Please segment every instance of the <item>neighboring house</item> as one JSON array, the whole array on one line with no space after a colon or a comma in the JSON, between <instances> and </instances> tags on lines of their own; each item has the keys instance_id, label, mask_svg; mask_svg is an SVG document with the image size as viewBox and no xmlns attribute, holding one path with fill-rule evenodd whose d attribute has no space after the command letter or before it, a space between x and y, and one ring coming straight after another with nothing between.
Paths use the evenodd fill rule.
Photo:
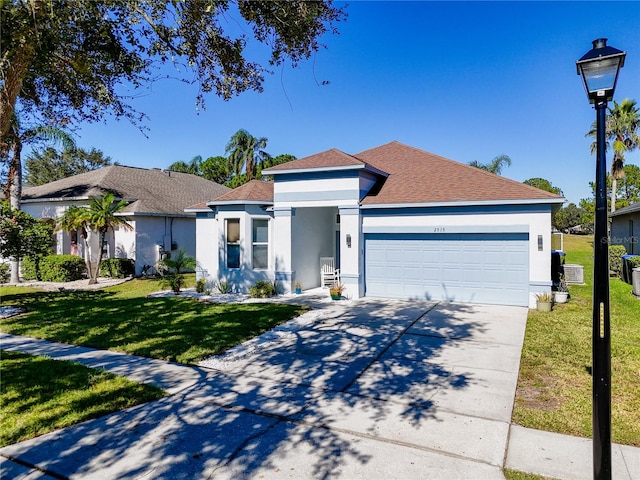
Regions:
<instances>
[{"instance_id":1,"label":"neighboring house","mask_svg":"<svg viewBox=\"0 0 640 480\"><path fill-rule=\"evenodd\" d=\"M463 302L535 306L534 293L551 290L551 215L565 201L562 197L394 141L355 155L350 155L334 149L267 169L262 173L275 177L273 182L253 181L209 201L194 205L185 211L196 213L198 277L213 281L226 279L238 290L245 291L258 279L277 281L283 290L289 292L294 281L300 281L304 289L320 286L320 257L334 257L347 296L427 299Z\"/></svg>"},{"instance_id":2,"label":"neighboring house","mask_svg":"<svg viewBox=\"0 0 640 480\"><path fill-rule=\"evenodd\" d=\"M640 235L640 203L637 203L621 208L608 215L611 219L610 234L610 244L615 245L624 245L628 254L640 254L640 245L639 241Z\"/></svg>"},{"instance_id":3,"label":"neighboring house","mask_svg":"<svg viewBox=\"0 0 640 480\"><path fill-rule=\"evenodd\" d=\"M104 168L66 178L23 191L21 209L35 217L55 220L61 216L70 205L87 205L91 197L103 195L111 191L117 200L124 199L130 202L120 215L125 216L133 229L129 231L122 228L108 234L105 257L130 258L135 260L136 274L141 274L144 265L154 265L164 253L182 247L191 256L195 256L195 215L184 211L185 207L227 192L228 188L195 175L161 170L112 165ZM82 240L77 232L57 231L56 236L56 253L84 255Z\"/></svg>"}]
</instances>

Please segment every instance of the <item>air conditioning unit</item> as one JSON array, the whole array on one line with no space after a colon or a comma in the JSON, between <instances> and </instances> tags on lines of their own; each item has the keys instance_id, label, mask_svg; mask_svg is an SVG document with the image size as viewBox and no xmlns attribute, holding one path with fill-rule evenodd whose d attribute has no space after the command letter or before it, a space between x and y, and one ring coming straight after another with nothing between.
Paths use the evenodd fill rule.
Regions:
<instances>
[{"instance_id":1,"label":"air conditioning unit","mask_svg":"<svg viewBox=\"0 0 640 480\"><path fill-rule=\"evenodd\" d=\"M634 268L632 271L632 287L633 285L632 291L634 295L640 297L640 268Z\"/></svg>"},{"instance_id":2,"label":"air conditioning unit","mask_svg":"<svg viewBox=\"0 0 640 480\"><path fill-rule=\"evenodd\" d=\"M568 284L584 284L584 266L576 264L565 264L563 266L564 278Z\"/></svg>"}]
</instances>

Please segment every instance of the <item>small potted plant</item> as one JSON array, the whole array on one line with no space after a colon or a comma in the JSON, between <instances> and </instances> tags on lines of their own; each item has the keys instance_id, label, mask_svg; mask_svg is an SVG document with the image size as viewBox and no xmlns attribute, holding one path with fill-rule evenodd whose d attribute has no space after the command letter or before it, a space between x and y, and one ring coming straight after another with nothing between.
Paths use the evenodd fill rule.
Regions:
<instances>
[{"instance_id":1,"label":"small potted plant","mask_svg":"<svg viewBox=\"0 0 640 480\"><path fill-rule=\"evenodd\" d=\"M553 293L553 299L554 303L566 303L568 299L569 293L568 287L565 279L563 274L559 274L559 282L557 288Z\"/></svg>"},{"instance_id":2,"label":"small potted plant","mask_svg":"<svg viewBox=\"0 0 640 480\"><path fill-rule=\"evenodd\" d=\"M346 287L342 284L338 282L332 285L329 290L330 295L333 300L339 300L342 298L342 294Z\"/></svg>"},{"instance_id":3,"label":"small potted plant","mask_svg":"<svg viewBox=\"0 0 640 480\"><path fill-rule=\"evenodd\" d=\"M302 285L300 281L296 281L294 285L295 290L295 294L301 294L302 290Z\"/></svg>"},{"instance_id":4,"label":"small potted plant","mask_svg":"<svg viewBox=\"0 0 640 480\"><path fill-rule=\"evenodd\" d=\"M550 312L552 307L553 296L551 292L544 292L535 294L536 299L537 303L537 311Z\"/></svg>"}]
</instances>

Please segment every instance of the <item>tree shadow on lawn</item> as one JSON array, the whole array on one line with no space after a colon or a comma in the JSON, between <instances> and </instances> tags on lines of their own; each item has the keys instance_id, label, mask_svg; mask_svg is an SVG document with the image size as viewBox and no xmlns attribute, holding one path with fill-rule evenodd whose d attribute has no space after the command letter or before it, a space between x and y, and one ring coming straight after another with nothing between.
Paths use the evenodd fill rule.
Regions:
<instances>
[{"instance_id":1,"label":"tree shadow on lawn","mask_svg":"<svg viewBox=\"0 0 640 480\"><path fill-rule=\"evenodd\" d=\"M458 392L484 383L469 371L444 361L446 349L459 349L460 343L486 331L487 324L468 320L474 306L409 302L391 307L385 302L366 301L325 315L317 323L291 332L279 342L229 361L222 371L203 371L200 383L182 393L3 449L3 453L63 476L133 478L148 475L154 478L267 478L287 474L300 478L348 478L367 470L379 477L402 477L401 464L393 460L405 444L423 448L412 450L412 460L427 464L431 455L426 449L458 452L459 445L447 445L447 423L455 416L440 408L433 397L438 391ZM479 418L480 433L468 428L469 441L476 444L483 435L490 441ZM375 438L390 440L381 451Z\"/></svg>"},{"instance_id":2,"label":"tree shadow on lawn","mask_svg":"<svg viewBox=\"0 0 640 480\"><path fill-rule=\"evenodd\" d=\"M239 304L219 305L199 302L186 298L120 298L110 292L100 291L83 291L79 292L17 294L11 300L28 309L28 313L2 320L3 330L10 333L100 349L108 349L135 355L185 363L194 363L208 356L219 353L236 344L253 337L304 311L303 307L275 304Z\"/></svg>"}]
</instances>

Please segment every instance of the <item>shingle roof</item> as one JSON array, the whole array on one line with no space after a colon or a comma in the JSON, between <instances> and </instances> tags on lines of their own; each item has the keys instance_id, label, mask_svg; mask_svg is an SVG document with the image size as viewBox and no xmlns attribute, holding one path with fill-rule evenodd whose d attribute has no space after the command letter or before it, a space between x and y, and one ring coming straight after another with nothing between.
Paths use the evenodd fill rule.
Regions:
<instances>
[{"instance_id":1,"label":"shingle roof","mask_svg":"<svg viewBox=\"0 0 640 480\"><path fill-rule=\"evenodd\" d=\"M84 198L94 196L101 196L110 191L117 197L132 201L123 212L129 213L148 214L177 214L184 215L184 210L187 206L219 196L229 190L227 187L194 175L184 173L164 171L159 169L147 169L117 165L112 165L104 168L66 178L31 188L23 192L22 201L37 200L44 201L56 199Z\"/></svg>"},{"instance_id":2,"label":"shingle roof","mask_svg":"<svg viewBox=\"0 0 640 480\"><path fill-rule=\"evenodd\" d=\"M387 144L352 155L333 149L276 166L264 171L264 173L277 172L319 170L359 166L377 174L379 178L378 184L365 197L361 203L367 205L421 204L439 203L514 201L546 201L560 203L563 198L555 194L503 177L394 141ZM273 202L273 182L253 181L214 199L210 204L221 202L263 201Z\"/></svg>"},{"instance_id":3,"label":"shingle roof","mask_svg":"<svg viewBox=\"0 0 640 480\"><path fill-rule=\"evenodd\" d=\"M323 152L299 159L288 162L267 169L262 173L267 173L271 171L294 170L316 169L325 168L354 166L363 165L362 161L354 157L334 148Z\"/></svg>"},{"instance_id":4,"label":"shingle roof","mask_svg":"<svg viewBox=\"0 0 640 480\"><path fill-rule=\"evenodd\" d=\"M257 202L272 203L274 194L273 182L267 182L259 180L252 180L216 198L207 204L239 202Z\"/></svg>"},{"instance_id":5,"label":"shingle roof","mask_svg":"<svg viewBox=\"0 0 640 480\"><path fill-rule=\"evenodd\" d=\"M609 217L614 217L620 215L630 214L631 213L640 212L640 202L638 202L616 210L615 212L611 213L609 213Z\"/></svg>"},{"instance_id":6,"label":"shingle roof","mask_svg":"<svg viewBox=\"0 0 640 480\"><path fill-rule=\"evenodd\" d=\"M373 191L362 200L362 205L455 202L476 202L502 200L557 200L563 197L479 169L468 165L453 161L401 143L394 141L390 143L353 155L358 159L389 174L380 188Z\"/></svg>"}]
</instances>

